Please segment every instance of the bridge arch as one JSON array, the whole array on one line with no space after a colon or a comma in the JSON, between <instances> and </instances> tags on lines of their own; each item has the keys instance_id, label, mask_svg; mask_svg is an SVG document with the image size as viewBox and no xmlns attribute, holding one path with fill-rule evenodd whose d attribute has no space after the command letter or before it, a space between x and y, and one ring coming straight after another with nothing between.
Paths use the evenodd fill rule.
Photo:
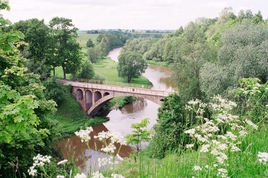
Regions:
<instances>
[{"instance_id":1,"label":"bridge arch","mask_svg":"<svg viewBox=\"0 0 268 178\"><path fill-rule=\"evenodd\" d=\"M78 101L83 100L83 91L81 89L77 89L76 94L77 100L80 100Z\"/></svg>"},{"instance_id":2,"label":"bridge arch","mask_svg":"<svg viewBox=\"0 0 268 178\"><path fill-rule=\"evenodd\" d=\"M104 96L93 104L95 105L93 106L87 110L87 114L92 116L96 114L101 108L103 105L112 99L119 96L134 96L126 93L125 94L115 95L106 95ZM163 102L163 98L156 99L149 96L138 96L136 97L141 97L145 99L147 99L159 105Z\"/></svg>"},{"instance_id":3,"label":"bridge arch","mask_svg":"<svg viewBox=\"0 0 268 178\"><path fill-rule=\"evenodd\" d=\"M102 98L102 93L99 91L95 91L94 94L94 102L96 102L100 99Z\"/></svg>"},{"instance_id":4,"label":"bridge arch","mask_svg":"<svg viewBox=\"0 0 268 178\"><path fill-rule=\"evenodd\" d=\"M104 92L103 94L103 98L104 97L108 95L110 95L110 93L108 92Z\"/></svg>"}]
</instances>

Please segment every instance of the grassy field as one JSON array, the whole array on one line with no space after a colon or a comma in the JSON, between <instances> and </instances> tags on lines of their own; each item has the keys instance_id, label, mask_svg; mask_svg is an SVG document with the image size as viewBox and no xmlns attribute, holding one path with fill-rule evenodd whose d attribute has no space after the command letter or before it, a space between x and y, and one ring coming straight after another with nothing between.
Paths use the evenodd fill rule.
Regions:
<instances>
[{"instance_id":1,"label":"grassy field","mask_svg":"<svg viewBox=\"0 0 268 178\"><path fill-rule=\"evenodd\" d=\"M90 39L94 42L96 42L96 40L99 34L88 34L85 32L79 31L78 34L79 38L78 36L77 42L82 46L80 47L86 47L86 42L87 44L88 39Z\"/></svg>"},{"instance_id":2,"label":"grassy field","mask_svg":"<svg viewBox=\"0 0 268 178\"><path fill-rule=\"evenodd\" d=\"M136 79L133 79L132 83L127 83L126 79L125 79L118 77L117 66L118 64L112 60L108 58L104 58L106 59L103 59L94 64L93 65L95 73L100 76L105 78L105 84L116 85L122 86L139 87L151 88L152 87L152 83L146 78L142 76Z\"/></svg>"}]
</instances>

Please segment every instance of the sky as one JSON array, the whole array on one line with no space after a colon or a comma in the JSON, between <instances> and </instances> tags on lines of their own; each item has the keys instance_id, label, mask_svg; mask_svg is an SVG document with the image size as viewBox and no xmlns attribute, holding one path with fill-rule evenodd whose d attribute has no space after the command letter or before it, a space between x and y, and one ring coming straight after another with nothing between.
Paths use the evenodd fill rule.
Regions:
<instances>
[{"instance_id":1,"label":"sky","mask_svg":"<svg viewBox=\"0 0 268 178\"><path fill-rule=\"evenodd\" d=\"M4 11L0 11L4 18L9 19L12 23L33 18L44 19L46 24L54 17L62 17L72 19L73 24L80 30L103 29L126 29L171 30L176 30L181 26L185 27L190 22L202 17L209 18L219 17L219 13L226 7L231 7L233 12L237 15L240 10L251 10L254 15L260 10L264 19L268 18L268 0L9 0L9 4L11 8L10 12Z\"/></svg>"}]
</instances>

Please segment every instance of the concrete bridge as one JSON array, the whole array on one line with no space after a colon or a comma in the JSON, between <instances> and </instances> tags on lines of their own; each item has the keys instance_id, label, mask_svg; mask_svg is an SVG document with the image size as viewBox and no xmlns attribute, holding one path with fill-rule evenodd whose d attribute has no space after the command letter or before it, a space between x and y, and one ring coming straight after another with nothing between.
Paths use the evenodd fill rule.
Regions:
<instances>
[{"instance_id":1,"label":"concrete bridge","mask_svg":"<svg viewBox=\"0 0 268 178\"><path fill-rule=\"evenodd\" d=\"M106 85L100 84L96 84L80 82L76 82L64 80L57 80L65 85L69 84L73 86L72 91L72 93L80 104L84 111L91 116L96 114L101 107L107 102L113 98L119 96L130 96L141 97L149 100L156 103L157 104L161 105L162 102L165 96L168 96L170 92L166 91L146 89L142 88L135 88L119 86Z\"/></svg>"}]
</instances>

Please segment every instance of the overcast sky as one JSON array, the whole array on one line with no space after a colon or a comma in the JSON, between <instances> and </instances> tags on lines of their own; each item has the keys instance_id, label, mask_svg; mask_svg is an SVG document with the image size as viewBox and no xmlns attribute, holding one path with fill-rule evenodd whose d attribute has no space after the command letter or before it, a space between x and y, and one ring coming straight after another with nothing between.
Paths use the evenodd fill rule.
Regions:
<instances>
[{"instance_id":1,"label":"overcast sky","mask_svg":"<svg viewBox=\"0 0 268 178\"><path fill-rule=\"evenodd\" d=\"M175 30L182 26L184 27L189 22L194 20L199 17L213 18L218 17L219 13L226 7L232 7L233 11L236 15L241 9L250 10L255 14L260 10L265 20L268 18L268 0L9 0L11 11L7 12L3 11L0 12L6 18L13 22L34 18L44 19L47 24L53 17L62 17L72 19L75 26L81 30L100 29L164 29Z\"/></svg>"}]
</instances>

